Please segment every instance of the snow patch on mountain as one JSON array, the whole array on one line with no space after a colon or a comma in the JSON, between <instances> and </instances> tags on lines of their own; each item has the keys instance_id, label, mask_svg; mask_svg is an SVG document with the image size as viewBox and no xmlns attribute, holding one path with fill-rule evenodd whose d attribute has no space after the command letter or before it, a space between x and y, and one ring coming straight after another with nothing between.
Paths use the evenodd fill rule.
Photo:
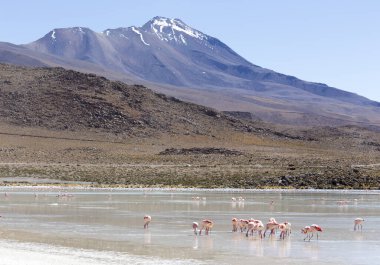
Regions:
<instances>
[{"instance_id":1,"label":"snow patch on mountain","mask_svg":"<svg viewBox=\"0 0 380 265\"><path fill-rule=\"evenodd\" d=\"M51 36L51 37L55 42L56 38L55 34L56 34L55 30L53 30Z\"/></svg>"},{"instance_id":2,"label":"snow patch on mountain","mask_svg":"<svg viewBox=\"0 0 380 265\"><path fill-rule=\"evenodd\" d=\"M145 45L150 46L150 44L146 43L144 39L143 40L143 36L139 30L132 26L131 28L132 30L133 31L140 36L141 41L145 44Z\"/></svg>"},{"instance_id":3,"label":"snow patch on mountain","mask_svg":"<svg viewBox=\"0 0 380 265\"><path fill-rule=\"evenodd\" d=\"M156 17L150 21L150 26L151 30L155 33L160 40L165 41L174 41L180 44L188 45L185 36L188 36L196 39L200 41L208 40L208 36L190 27L180 20L178 19L172 19L161 17Z\"/></svg>"}]
</instances>

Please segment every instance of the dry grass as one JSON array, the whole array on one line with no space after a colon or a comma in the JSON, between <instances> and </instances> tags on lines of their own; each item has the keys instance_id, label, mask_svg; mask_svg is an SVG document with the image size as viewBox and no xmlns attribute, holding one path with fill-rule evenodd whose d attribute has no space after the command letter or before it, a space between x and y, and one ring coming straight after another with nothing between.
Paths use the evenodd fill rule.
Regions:
<instances>
[{"instance_id":1,"label":"dry grass","mask_svg":"<svg viewBox=\"0 0 380 265\"><path fill-rule=\"evenodd\" d=\"M328 148L327 142L318 144L301 141L272 139L237 133L230 136L217 137L191 136L182 136L141 139L132 139L122 142L99 135L86 135L87 140L80 140L84 133L66 135L61 132L45 131L40 129L28 131L40 137L25 136L13 135L3 135L0 139L0 171L1 177L24 177L47 178L71 181L84 181L97 185L150 186L213 187L257 188L270 187L305 188L309 187L330 188L380 188L380 168L366 167L353 171L352 164L368 164L380 161L380 152L373 150L362 152L356 148L351 148L350 153L345 149ZM158 155L163 149L174 147L210 147L210 146L242 151L244 155L238 156L212 155ZM282 176L294 176L293 183L280 184ZM73 140L65 139L69 137Z\"/></svg>"}]
</instances>

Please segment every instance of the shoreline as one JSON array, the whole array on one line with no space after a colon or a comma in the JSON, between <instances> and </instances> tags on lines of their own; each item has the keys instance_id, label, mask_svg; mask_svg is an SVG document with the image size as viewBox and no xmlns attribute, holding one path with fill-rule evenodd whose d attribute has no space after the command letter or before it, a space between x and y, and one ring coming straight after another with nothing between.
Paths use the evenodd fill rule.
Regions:
<instances>
[{"instance_id":1,"label":"shoreline","mask_svg":"<svg viewBox=\"0 0 380 265\"><path fill-rule=\"evenodd\" d=\"M358 194L380 194L380 190L362 189L291 189L274 188L252 189L228 188L194 188L172 187L114 187L110 186L96 187L89 185L16 185L0 186L0 191L24 191L63 191L61 190L70 191L86 191L97 192L101 191L114 192L185 192L204 192L227 193L263 193L272 192L295 193L327 193Z\"/></svg>"}]
</instances>

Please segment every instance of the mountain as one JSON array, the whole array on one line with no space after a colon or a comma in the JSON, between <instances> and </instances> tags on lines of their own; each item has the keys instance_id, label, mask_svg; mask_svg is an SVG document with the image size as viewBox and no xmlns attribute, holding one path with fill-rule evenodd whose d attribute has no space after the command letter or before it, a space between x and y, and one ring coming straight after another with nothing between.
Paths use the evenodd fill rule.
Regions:
<instances>
[{"instance_id":1,"label":"mountain","mask_svg":"<svg viewBox=\"0 0 380 265\"><path fill-rule=\"evenodd\" d=\"M170 19L156 16L141 27L134 27L108 29L98 33L86 28L81 27L54 29L35 42L19 46L0 45L0 61L28 65L42 65L57 66L104 75L112 79L145 84L154 89L182 99L216 108L225 111L235 111L251 113L256 117L269 121L288 124L314 125L341 124L380 125L380 118L377 114L380 108L380 103L368 99L361 96L322 84L303 81L295 77L282 74L255 65L247 61L218 39L192 28L179 19Z\"/></svg>"}]
</instances>

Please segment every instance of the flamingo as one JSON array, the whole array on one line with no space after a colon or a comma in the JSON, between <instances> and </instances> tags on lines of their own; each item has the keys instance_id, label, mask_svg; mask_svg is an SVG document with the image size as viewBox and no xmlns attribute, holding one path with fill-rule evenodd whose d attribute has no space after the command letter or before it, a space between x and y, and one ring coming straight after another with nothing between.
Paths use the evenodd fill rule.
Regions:
<instances>
[{"instance_id":1,"label":"flamingo","mask_svg":"<svg viewBox=\"0 0 380 265\"><path fill-rule=\"evenodd\" d=\"M306 238L305 236L304 241L308 238L310 242L312 231L310 226L305 226L305 227L301 229L301 232L304 234L306 234Z\"/></svg>"},{"instance_id":2,"label":"flamingo","mask_svg":"<svg viewBox=\"0 0 380 265\"><path fill-rule=\"evenodd\" d=\"M242 233L247 227L249 222L249 220L240 219L238 225L239 223L239 226Z\"/></svg>"},{"instance_id":3,"label":"flamingo","mask_svg":"<svg viewBox=\"0 0 380 265\"><path fill-rule=\"evenodd\" d=\"M284 222L284 223L286 227L286 235L290 236L291 232L291 223L287 221Z\"/></svg>"},{"instance_id":4,"label":"flamingo","mask_svg":"<svg viewBox=\"0 0 380 265\"><path fill-rule=\"evenodd\" d=\"M282 228L283 229L285 230L285 236L290 236L290 235L292 232L292 224L287 221L286 221L282 223L282 224L286 226ZM281 228L279 227L280 231L281 231ZM279 225L280 226L281 224Z\"/></svg>"},{"instance_id":5,"label":"flamingo","mask_svg":"<svg viewBox=\"0 0 380 265\"><path fill-rule=\"evenodd\" d=\"M247 228L246 237L250 236L249 235L250 232L253 237L253 233L256 229L256 225L257 225L254 221L251 221L247 224Z\"/></svg>"},{"instance_id":6,"label":"flamingo","mask_svg":"<svg viewBox=\"0 0 380 265\"><path fill-rule=\"evenodd\" d=\"M206 219L202 221L200 231L199 229L199 234L200 236L203 229L204 227L205 229L205 234L208 235L212 228L214 224L213 221L209 220L210 219Z\"/></svg>"},{"instance_id":7,"label":"flamingo","mask_svg":"<svg viewBox=\"0 0 380 265\"><path fill-rule=\"evenodd\" d=\"M151 221L151 216L147 215L145 215L144 218L144 229L147 229L149 224Z\"/></svg>"},{"instance_id":8,"label":"flamingo","mask_svg":"<svg viewBox=\"0 0 380 265\"><path fill-rule=\"evenodd\" d=\"M280 231L280 239L283 239L284 240L286 235L288 235L288 229L287 224L283 223L280 223L278 226L278 227Z\"/></svg>"},{"instance_id":9,"label":"flamingo","mask_svg":"<svg viewBox=\"0 0 380 265\"><path fill-rule=\"evenodd\" d=\"M265 227L262 222L262 221L251 218L248 223L247 226L247 231L246 236L248 237L250 231L252 236L255 231L256 231L262 240L263 236L262 230L263 232L265 228Z\"/></svg>"},{"instance_id":10,"label":"flamingo","mask_svg":"<svg viewBox=\"0 0 380 265\"><path fill-rule=\"evenodd\" d=\"M197 235L198 222L197 224L197 222L193 222L192 225L193 230L194 228L194 234Z\"/></svg>"},{"instance_id":11,"label":"flamingo","mask_svg":"<svg viewBox=\"0 0 380 265\"><path fill-rule=\"evenodd\" d=\"M263 221L257 220L253 221L256 223L256 230L257 230L259 235L261 239L263 238L263 234L262 232L264 231L265 227L262 222Z\"/></svg>"},{"instance_id":12,"label":"flamingo","mask_svg":"<svg viewBox=\"0 0 380 265\"><path fill-rule=\"evenodd\" d=\"M355 232L357 228L359 231L359 227L362 232L362 224L364 221L364 219L362 218L356 218L354 221L354 230Z\"/></svg>"},{"instance_id":13,"label":"flamingo","mask_svg":"<svg viewBox=\"0 0 380 265\"><path fill-rule=\"evenodd\" d=\"M312 226L306 226L302 229L301 230L302 233L306 234L306 238L305 236L304 241L308 238L309 240L309 242L314 235L315 232L317 235L317 241L318 239L318 232L322 232L322 228L319 226L315 224L310 225Z\"/></svg>"},{"instance_id":14,"label":"flamingo","mask_svg":"<svg viewBox=\"0 0 380 265\"><path fill-rule=\"evenodd\" d=\"M277 229L279 224L277 222L275 219L276 218L271 217L273 218L270 218L268 223L266 224L266 228L264 232L264 238L266 234L267 229L268 230L272 231L270 233L270 235L276 234L275 233L275 229Z\"/></svg>"},{"instance_id":15,"label":"flamingo","mask_svg":"<svg viewBox=\"0 0 380 265\"><path fill-rule=\"evenodd\" d=\"M237 218L232 218L232 232L237 232L239 224L239 222Z\"/></svg>"}]
</instances>

